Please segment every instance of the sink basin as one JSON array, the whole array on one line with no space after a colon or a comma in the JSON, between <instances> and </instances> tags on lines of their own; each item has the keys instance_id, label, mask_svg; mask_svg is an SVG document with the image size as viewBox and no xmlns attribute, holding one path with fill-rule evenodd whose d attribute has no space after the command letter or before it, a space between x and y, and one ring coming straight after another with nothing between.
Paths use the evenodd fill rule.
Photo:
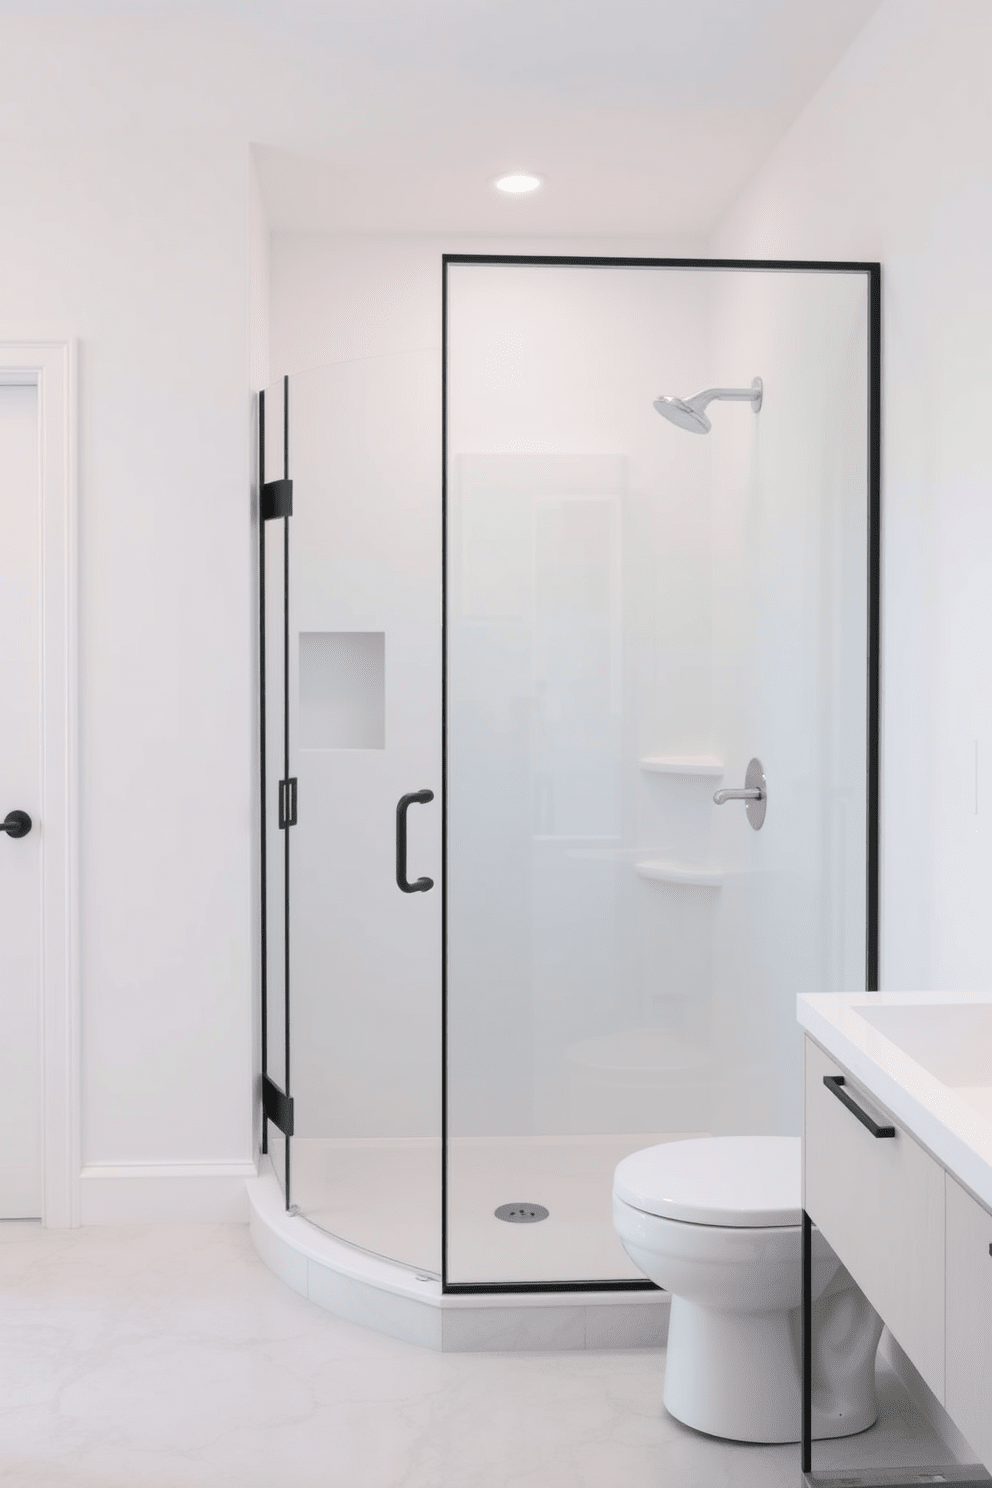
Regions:
<instances>
[{"instance_id":1,"label":"sink basin","mask_svg":"<svg viewBox=\"0 0 992 1488\"><path fill-rule=\"evenodd\" d=\"M856 1008L857 1014L916 1063L944 1085L954 1088L959 1097L992 1121L992 1005L984 1003L941 1005L884 1005Z\"/></svg>"}]
</instances>

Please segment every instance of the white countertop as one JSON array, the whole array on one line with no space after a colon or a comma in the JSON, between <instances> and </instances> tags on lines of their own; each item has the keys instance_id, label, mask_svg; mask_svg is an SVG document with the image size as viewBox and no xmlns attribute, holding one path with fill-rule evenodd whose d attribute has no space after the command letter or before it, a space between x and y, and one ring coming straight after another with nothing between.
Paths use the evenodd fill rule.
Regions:
<instances>
[{"instance_id":1,"label":"white countertop","mask_svg":"<svg viewBox=\"0 0 992 1488\"><path fill-rule=\"evenodd\" d=\"M889 1007L952 1009L974 1004L992 1008L992 992L888 992L807 994L797 997L797 1014L800 1025L876 1099L991 1211L992 1207L992 1087L945 1083L859 1014L859 1009L871 1010ZM992 1048L987 1057L992 1064Z\"/></svg>"}]
</instances>

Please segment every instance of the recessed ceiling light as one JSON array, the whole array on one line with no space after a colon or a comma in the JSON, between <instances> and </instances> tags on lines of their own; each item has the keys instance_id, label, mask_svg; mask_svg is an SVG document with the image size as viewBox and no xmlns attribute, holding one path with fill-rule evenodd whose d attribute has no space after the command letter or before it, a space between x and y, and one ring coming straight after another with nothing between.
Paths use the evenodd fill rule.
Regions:
<instances>
[{"instance_id":1,"label":"recessed ceiling light","mask_svg":"<svg viewBox=\"0 0 992 1488\"><path fill-rule=\"evenodd\" d=\"M542 181L536 176L528 174L510 174L497 179L496 184L497 189L509 194L520 194L532 192L538 189Z\"/></svg>"}]
</instances>

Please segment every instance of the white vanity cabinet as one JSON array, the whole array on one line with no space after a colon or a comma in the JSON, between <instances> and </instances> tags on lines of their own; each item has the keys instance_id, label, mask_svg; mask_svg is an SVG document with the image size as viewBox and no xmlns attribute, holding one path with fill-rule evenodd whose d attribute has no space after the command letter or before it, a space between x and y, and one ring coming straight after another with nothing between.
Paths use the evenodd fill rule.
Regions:
<instances>
[{"instance_id":1,"label":"white vanity cabinet","mask_svg":"<svg viewBox=\"0 0 992 1488\"><path fill-rule=\"evenodd\" d=\"M800 994L796 1009L804 1034L804 1204L807 1216L822 1232L984 1467L992 1473L992 992L894 992Z\"/></svg>"},{"instance_id":2,"label":"white vanity cabinet","mask_svg":"<svg viewBox=\"0 0 992 1488\"><path fill-rule=\"evenodd\" d=\"M945 1408L987 1467L992 1463L992 1216L947 1173L946 1178L946 1381Z\"/></svg>"},{"instance_id":3,"label":"white vanity cabinet","mask_svg":"<svg viewBox=\"0 0 992 1488\"><path fill-rule=\"evenodd\" d=\"M942 1167L897 1123L893 1137L875 1137L824 1082L824 1076L843 1078L845 1093L870 1116L892 1125L869 1094L807 1036L805 1040L804 1156L804 1207L939 1399L945 1401L945 1176Z\"/></svg>"}]
</instances>

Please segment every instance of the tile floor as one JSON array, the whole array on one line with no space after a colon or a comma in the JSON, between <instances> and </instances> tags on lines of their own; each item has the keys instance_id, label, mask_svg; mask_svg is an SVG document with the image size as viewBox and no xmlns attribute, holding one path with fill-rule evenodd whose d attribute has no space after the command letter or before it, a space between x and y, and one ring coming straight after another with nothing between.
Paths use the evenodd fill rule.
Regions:
<instances>
[{"instance_id":1,"label":"tile floor","mask_svg":"<svg viewBox=\"0 0 992 1488\"><path fill-rule=\"evenodd\" d=\"M242 1226L155 1226L46 1231L32 1224L0 1224L0 1482L7 1488L201 1488L549 1488L795 1488L798 1482L797 1448L734 1445L699 1436L667 1417L661 1404L665 1352L437 1355L340 1321L292 1293L264 1268ZM860 1438L818 1447L818 1466L953 1461L890 1372L880 1374L881 1418Z\"/></svg>"}]
</instances>

